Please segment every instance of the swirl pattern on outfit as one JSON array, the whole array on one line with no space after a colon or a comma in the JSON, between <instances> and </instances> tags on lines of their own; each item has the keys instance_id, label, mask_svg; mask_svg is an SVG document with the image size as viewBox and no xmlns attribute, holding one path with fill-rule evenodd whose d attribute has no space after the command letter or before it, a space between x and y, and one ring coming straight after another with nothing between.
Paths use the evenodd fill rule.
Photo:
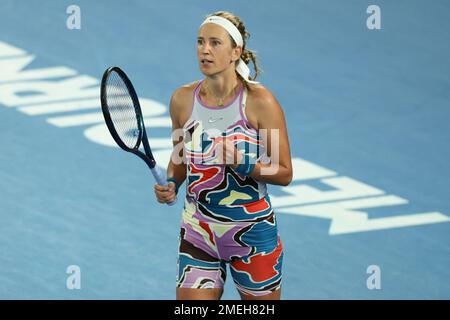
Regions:
<instances>
[{"instance_id":1,"label":"swirl pattern on outfit","mask_svg":"<svg viewBox=\"0 0 450 320\"><path fill-rule=\"evenodd\" d=\"M276 219L265 184L250 177L241 175L230 166L218 163L217 156L214 151L217 144L225 139L231 140L237 149L248 155L255 160L260 159L264 151L258 131L252 127L245 116L245 102L246 92L242 86L234 101L221 109L210 107L202 103L198 94L201 81L194 90L194 102L190 119L185 123L184 151L187 161L187 172L186 195L181 224L180 241L177 274L177 286L181 288L222 288L226 278L226 264L229 263L232 277L239 291L252 295L264 295L280 288L283 253L281 240L278 234Z\"/></svg>"}]
</instances>

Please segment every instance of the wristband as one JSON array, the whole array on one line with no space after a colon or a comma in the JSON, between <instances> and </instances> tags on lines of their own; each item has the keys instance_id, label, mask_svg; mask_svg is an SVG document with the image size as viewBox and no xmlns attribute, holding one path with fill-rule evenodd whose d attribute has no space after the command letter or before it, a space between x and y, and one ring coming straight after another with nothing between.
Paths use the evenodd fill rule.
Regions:
<instances>
[{"instance_id":1,"label":"wristband","mask_svg":"<svg viewBox=\"0 0 450 320\"><path fill-rule=\"evenodd\" d=\"M166 179L166 180L168 183L171 182L175 183L175 191L177 195L179 187L179 186L175 178L171 177L169 178Z\"/></svg>"}]
</instances>

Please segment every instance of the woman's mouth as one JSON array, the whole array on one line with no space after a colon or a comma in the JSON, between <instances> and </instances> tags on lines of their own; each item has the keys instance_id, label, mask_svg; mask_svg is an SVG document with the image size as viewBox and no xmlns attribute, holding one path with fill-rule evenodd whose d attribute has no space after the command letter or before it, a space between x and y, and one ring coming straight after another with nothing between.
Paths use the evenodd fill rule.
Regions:
<instances>
[{"instance_id":1,"label":"woman's mouth","mask_svg":"<svg viewBox=\"0 0 450 320\"><path fill-rule=\"evenodd\" d=\"M213 63L213 61L206 59L202 59L201 62L202 65L209 65Z\"/></svg>"}]
</instances>

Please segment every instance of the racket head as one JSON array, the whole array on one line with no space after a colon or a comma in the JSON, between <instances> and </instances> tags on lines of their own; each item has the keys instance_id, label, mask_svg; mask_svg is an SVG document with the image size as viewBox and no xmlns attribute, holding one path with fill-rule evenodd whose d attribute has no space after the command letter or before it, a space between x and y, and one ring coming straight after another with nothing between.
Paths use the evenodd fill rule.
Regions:
<instances>
[{"instance_id":1,"label":"racket head","mask_svg":"<svg viewBox=\"0 0 450 320\"><path fill-rule=\"evenodd\" d=\"M108 68L103 75L101 83L101 105L106 124L113 138L116 142L123 150L137 153L144 136L144 131L143 118L137 94L131 82L123 70L116 66Z\"/></svg>"}]
</instances>

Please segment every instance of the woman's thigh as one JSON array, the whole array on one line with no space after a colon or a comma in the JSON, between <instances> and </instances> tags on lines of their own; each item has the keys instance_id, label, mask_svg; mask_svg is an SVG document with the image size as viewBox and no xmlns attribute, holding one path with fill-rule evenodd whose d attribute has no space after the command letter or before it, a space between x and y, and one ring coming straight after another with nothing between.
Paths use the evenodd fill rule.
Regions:
<instances>
[{"instance_id":1,"label":"woman's thigh","mask_svg":"<svg viewBox=\"0 0 450 320\"><path fill-rule=\"evenodd\" d=\"M201 289L183 288L176 288L176 299L179 300L218 300L222 297L223 289L221 288Z\"/></svg>"}]
</instances>

